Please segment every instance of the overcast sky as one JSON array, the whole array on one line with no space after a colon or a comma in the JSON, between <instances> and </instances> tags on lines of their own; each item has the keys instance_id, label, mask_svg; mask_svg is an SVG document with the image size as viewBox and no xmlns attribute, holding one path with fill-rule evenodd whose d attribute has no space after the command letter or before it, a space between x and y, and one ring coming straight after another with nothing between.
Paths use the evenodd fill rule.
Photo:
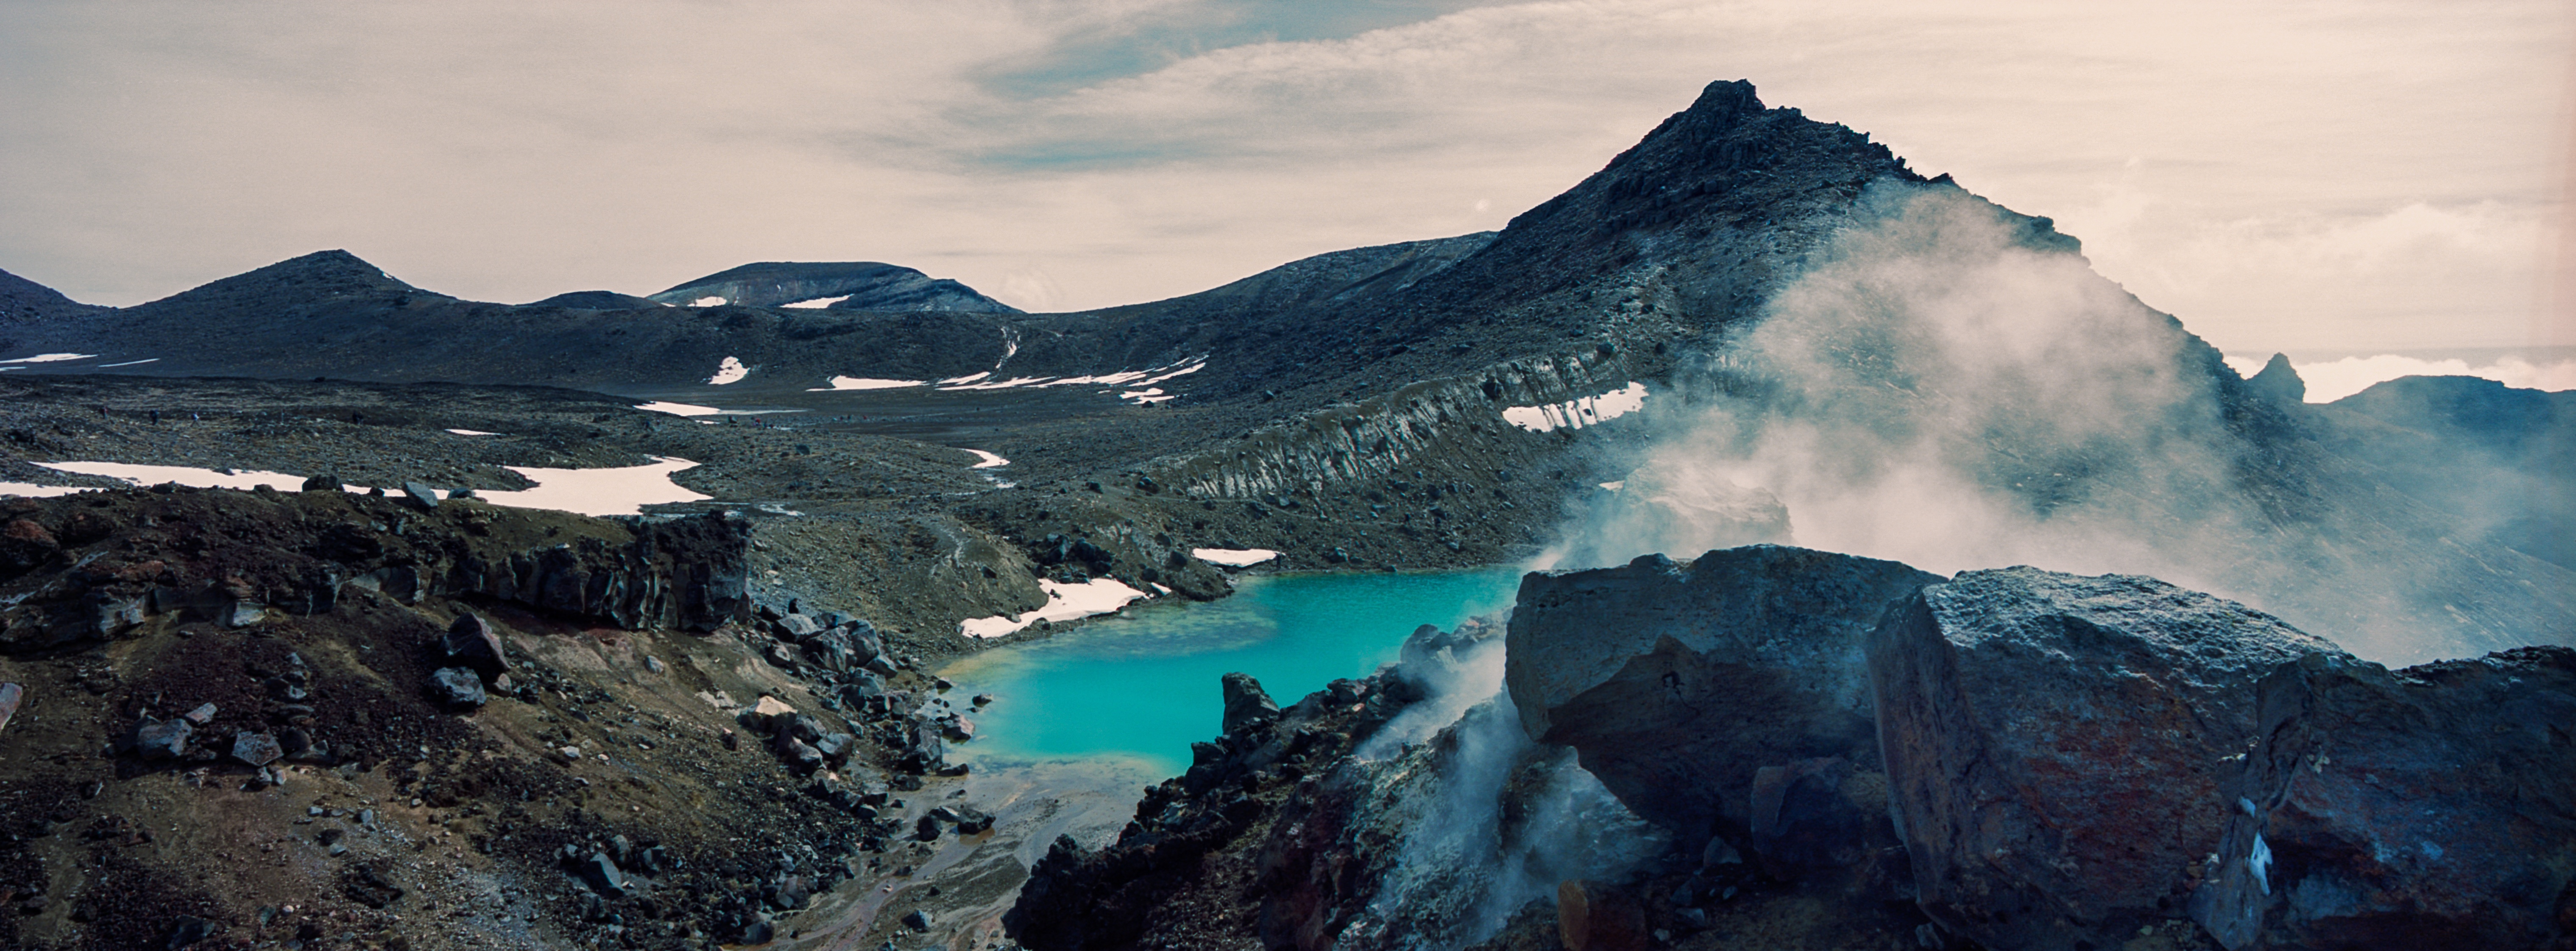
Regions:
<instances>
[{"instance_id":1,"label":"overcast sky","mask_svg":"<svg viewBox=\"0 0 2576 951\"><path fill-rule=\"evenodd\" d=\"M2234 354L2284 349L2305 356L2576 343L2576 258L2567 193L2576 187L2576 5L2560 0L2299 3L1566 0L1539 4L1459 0L786 2L61 2L0 3L0 267L90 302L129 305L319 248L346 248L418 287L506 303L594 287L643 294L750 260L883 260L954 278L1030 311L1094 307L1188 293L1323 250L1486 230L1581 180L1715 79L1750 78L1766 101L1869 132L1913 163L2080 237L2098 269Z\"/></svg>"}]
</instances>

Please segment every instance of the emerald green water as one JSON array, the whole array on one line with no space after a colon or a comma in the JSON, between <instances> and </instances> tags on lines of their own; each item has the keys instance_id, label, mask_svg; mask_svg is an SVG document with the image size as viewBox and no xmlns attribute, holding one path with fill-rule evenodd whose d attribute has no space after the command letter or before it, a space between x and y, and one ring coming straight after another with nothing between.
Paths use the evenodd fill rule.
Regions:
<instances>
[{"instance_id":1,"label":"emerald green water","mask_svg":"<svg viewBox=\"0 0 2576 951\"><path fill-rule=\"evenodd\" d=\"M1235 595L1210 603L1161 603L1133 609L1127 617L1103 618L1043 641L999 648L963 659L941 672L958 686L948 694L953 701L986 692L998 701L977 715L978 740L953 748L951 757L985 769L1017 763L1065 759L1128 759L1151 777L1174 775L1188 767L1191 742L1209 740L1220 731L1220 675L1236 670L1252 674L1283 707L1337 678L1363 676L1395 658L1403 639L1422 623L1448 628L1466 618L1507 609L1518 585L1518 569L1500 568L1466 572L1249 576L1239 580Z\"/></svg>"}]
</instances>

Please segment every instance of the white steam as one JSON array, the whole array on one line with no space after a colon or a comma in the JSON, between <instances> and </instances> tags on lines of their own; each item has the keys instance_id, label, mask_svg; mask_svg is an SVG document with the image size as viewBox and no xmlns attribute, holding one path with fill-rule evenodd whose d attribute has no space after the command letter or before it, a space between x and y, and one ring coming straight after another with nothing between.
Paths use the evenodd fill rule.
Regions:
<instances>
[{"instance_id":1,"label":"white steam","mask_svg":"<svg viewBox=\"0 0 2576 951\"><path fill-rule=\"evenodd\" d=\"M1498 636L1405 660L1403 674L1431 694L1390 721L1354 754L1373 789L1364 811L1375 815L1375 826L1404 830L1369 906L1341 933L1336 945L1348 948L1449 949L1492 938L1522 906L1551 896L1564 879L1616 877L1662 849L1660 834L1627 810L1563 748L1545 749L1530 740L1502 687L1503 640Z\"/></svg>"},{"instance_id":2,"label":"white steam","mask_svg":"<svg viewBox=\"0 0 2576 951\"><path fill-rule=\"evenodd\" d=\"M2219 354L2106 279L2039 225L1952 187L1883 186L1863 198L1859 225L1837 236L1770 303L1766 314L1677 384L1690 409L1668 404L1659 419L1669 428L1626 482L1583 515L1550 561L1555 568L1612 565L1651 551L1681 556L1763 540L1897 560L1936 572L2026 564L2075 573L2136 572L2248 602L2377 659L2406 661L2472 653L2531 636L2505 611L2460 625L2468 633L2428 637L2417 620L2449 609L2425 589L2477 590L2488 581L2380 559L2372 549L2405 549L2409 540L2355 508L2256 504L2264 486L2322 471L2311 461L2255 458L2222 414ZM2341 499L2337 483L2314 495Z\"/></svg>"}]
</instances>

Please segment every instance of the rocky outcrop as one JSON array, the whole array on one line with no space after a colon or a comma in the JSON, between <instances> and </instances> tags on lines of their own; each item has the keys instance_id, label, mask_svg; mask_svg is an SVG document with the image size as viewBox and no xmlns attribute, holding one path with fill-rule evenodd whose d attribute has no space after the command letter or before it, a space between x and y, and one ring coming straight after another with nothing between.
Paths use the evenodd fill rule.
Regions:
<instances>
[{"instance_id":1,"label":"rocky outcrop","mask_svg":"<svg viewBox=\"0 0 2576 951\"><path fill-rule=\"evenodd\" d=\"M2233 767L2256 735L2255 683L2275 667L2310 655L2344 656L2328 642L2231 602L2138 576L2079 577L2024 567L1966 573L1900 601L1869 640L1869 666L1891 795L1925 914L1949 930L1996 949L2110 948L2180 911L2199 861L2214 850L2237 785Z\"/></svg>"},{"instance_id":2,"label":"rocky outcrop","mask_svg":"<svg viewBox=\"0 0 2576 951\"><path fill-rule=\"evenodd\" d=\"M1372 768L1352 761L1351 753L1424 697L1416 681L1392 666L1364 680L1338 680L1284 709L1263 716L1266 693L1248 676L1229 674L1220 685L1220 695L1248 715L1228 718L1228 732L1194 747L1194 763L1185 774L1149 788L1118 841L1095 851L1061 838L1036 866L1006 924L1022 944L1037 951L1139 947L1211 947L1234 943L1307 949L1398 947L1351 938L1344 932L1366 912L1397 855L1401 826L1381 825L1374 809L1392 789L1438 776L1415 761ZM1455 636L1427 627L1411 641L1456 646L1496 636L1492 627L1470 624ZM1255 882L1253 895L1240 889L1238 876ZM1434 647L1411 652L1424 658L1441 652Z\"/></svg>"},{"instance_id":3,"label":"rocky outcrop","mask_svg":"<svg viewBox=\"0 0 2576 951\"><path fill-rule=\"evenodd\" d=\"M306 616L331 612L345 587L366 588L412 604L427 596L474 596L597 620L630 630L656 626L704 632L748 616L742 527L719 516L615 520L453 501L424 512L394 499L329 491L294 493L199 490L167 486L45 500L7 500L5 536L22 542L0 574L8 605L0 611L0 653L55 653L126 635L153 619L208 620L229 628L258 624L274 612ZM466 666L497 666L486 656Z\"/></svg>"},{"instance_id":4,"label":"rocky outcrop","mask_svg":"<svg viewBox=\"0 0 2576 951\"><path fill-rule=\"evenodd\" d=\"M1696 850L1714 834L1742 843L1757 830L1774 839L1791 767L1824 781L1831 768L1798 764L1829 758L1876 772L1874 712L1863 644L1889 604L1943 579L1898 563L1780 546L1760 545L1709 552L1686 563L1651 554L1618 569L1532 573L1523 580L1507 638L1506 683L1528 733L1541 742L1571 745L1585 767L1637 814L1672 831L1686 849ZM1783 770L1768 787L1760 784L1765 770ZM1758 800L1770 804L1757 823Z\"/></svg>"},{"instance_id":5,"label":"rocky outcrop","mask_svg":"<svg viewBox=\"0 0 2576 951\"><path fill-rule=\"evenodd\" d=\"M1185 775L1148 788L1132 821L1113 844L1094 852L1061 837L1036 865L1005 925L1023 946L1040 951L1131 947L1148 933L1251 934L1273 930L1292 935L1319 909L1327 919L1349 896L1315 901L1294 879L1305 870L1284 860L1263 873L1280 887L1204 920L1193 920L1180 896L1202 881L1203 868L1213 864L1244 865L1246 838L1262 827L1292 826L1330 835L1354 791L1321 773L1405 706L1374 677L1368 682L1338 681L1276 719L1260 719L1194 748L1194 764ZM1347 884L1364 900L1366 887L1355 879ZM1217 852L1231 848L1236 854L1231 862Z\"/></svg>"},{"instance_id":6,"label":"rocky outcrop","mask_svg":"<svg viewBox=\"0 0 2576 951\"><path fill-rule=\"evenodd\" d=\"M1257 681L1247 673L1231 672L1221 677L1222 709L1221 731L1227 734L1238 734L1263 726L1279 716L1279 708Z\"/></svg>"},{"instance_id":7,"label":"rocky outcrop","mask_svg":"<svg viewBox=\"0 0 2576 951\"><path fill-rule=\"evenodd\" d=\"M1503 420L1506 407L1558 404L1619 389L1632 381L1632 371L1612 347L1494 365L1476 373L1408 384L1386 394L1320 408L1288 421L1256 429L1215 450L1157 460L1150 467L1162 481L1192 495L1226 498L1259 498L1321 493L1339 485L1386 477L1439 456L1465 457L1471 463L1460 468L1492 471L1476 461L1508 457L1515 444L1537 438Z\"/></svg>"},{"instance_id":8,"label":"rocky outcrop","mask_svg":"<svg viewBox=\"0 0 2576 951\"><path fill-rule=\"evenodd\" d=\"M2535 647L2396 670L2333 655L2313 655L2278 669L2262 681L2259 743L2247 757L2210 880L2192 896L2191 913L2227 948L2561 948L2576 946L2576 670L2576 649Z\"/></svg>"}]
</instances>

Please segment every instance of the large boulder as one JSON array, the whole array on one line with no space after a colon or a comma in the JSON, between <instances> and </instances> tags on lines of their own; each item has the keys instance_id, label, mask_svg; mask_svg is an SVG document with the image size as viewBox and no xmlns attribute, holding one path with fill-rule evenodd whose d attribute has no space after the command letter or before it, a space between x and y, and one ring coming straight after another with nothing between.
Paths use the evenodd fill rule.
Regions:
<instances>
[{"instance_id":1,"label":"large boulder","mask_svg":"<svg viewBox=\"0 0 2576 951\"><path fill-rule=\"evenodd\" d=\"M2191 912L2227 948L2564 948L2576 941L2576 674L2576 649L2536 647L2397 670L2339 657L2312 655L2262 680L2260 743L2244 761L2242 798L2233 807L2210 881L2192 895Z\"/></svg>"},{"instance_id":2,"label":"large boulder","mask_svg":"<svg viewBox=\"0 0 2576 951\"><path fill-rule=\"evenodd\" d=\"M1637 815L1670 830L1683 848L1696 849L1716 834L1741 842L1749 831L1757 772L1834 756L1875 771L1877 755L1864 641L1891 603L1942 578L1893 562L1768 544L1708 552L1686 563L1651 554L1618 568L1526 575L1507 632L1506 683L1523 725L1534 739L1574 747L1582 765Z\"/></svg>"},{"instance_id":3,"label":"large boulder","mask_svg":"<svg viewBox=\"0 0 2576 951\"><path fill-rule=\"evenodd\" d=\"M508 669L506 650L497 632L485 618L470 612L460 612L441 640L441 648L449 666L460 666L472 669L488 683Z\"/></svg>"},{"instance_id":4,"label":"large boulder","mask_svg":"<svg viewBox=\"0 0 2576 951\"><path fill-rule=\"evenodd\" d=\"M2215 849L2234 793L2236 761L2255 736L2255 683L2277 666L2314 654L2343 656L2331 643L2235 603L2139 576L2084 577L2019 567L1966 573L1900 601L1869 640L1869 661L1890 794L1913 866L1920 908L1933 920L1994 950L2117 948L2140 928L2180 914L2198 862Z\"/></svg>"}]
</instances>

